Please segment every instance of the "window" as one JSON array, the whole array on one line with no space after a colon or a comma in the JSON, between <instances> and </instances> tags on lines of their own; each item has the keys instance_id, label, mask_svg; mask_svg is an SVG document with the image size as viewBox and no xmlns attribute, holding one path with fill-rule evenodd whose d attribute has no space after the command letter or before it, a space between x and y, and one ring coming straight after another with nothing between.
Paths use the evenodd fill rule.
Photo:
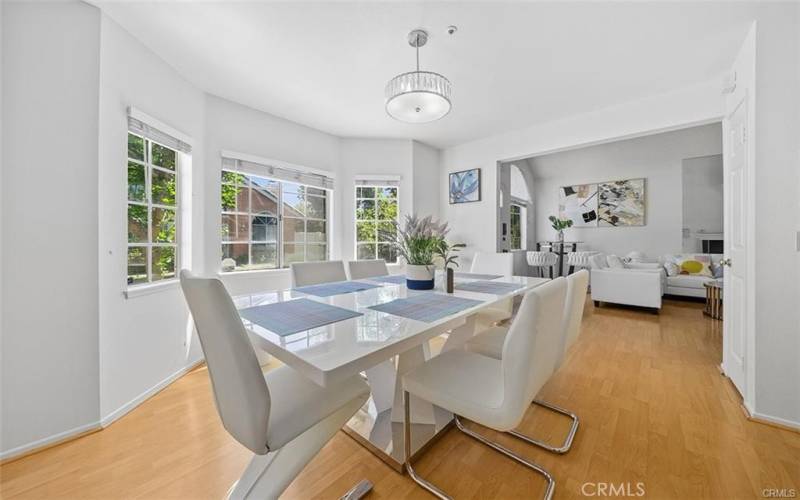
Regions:
<instances>
[{"instance_id":1,"label":"window","mask_svg":"<svg viewBox=\"0 0 800 500\"><path fill-rule=\"evenodd\" d=\"M398 188L394 186L356 186L356 259L383 259L388 263L397 263L397 253L392 243L396 230L394 224L398 219Z\"/></svg>"},{"instance_id":2,"label":"window","mask_svg":"<svg viewBox=\"0 0 800 500\"><path fill-rule=\"evenodd\" d=\"M523 221L523 217L524 207L512 203L510 206L510 249L515 250L522 249Z\"/></svg>"},{"instance_id":3,"label":"window","mask_svg":"<svg viewBox=\"0 0 800 500\"><path fill-rule=\"evenodd\" d=\"M160 281L175 278L179 263L177 232L178 196L178 171L179 155L177 151L134 133L128 133L127 170L128 174L127 211L128 242L127 253L127 285L134 285Z\"/></svg>"},{"instance_id":4,"label":"window","mask_svg":"<svg viewBox=\"0 0 800 500\"><path fill-rule=\"evenodd\" d=\"M289 182L275 180L231 170L223 169L221 180L221 222L222 260L233 259L233 267L223 264L223 271L238 270L270 269L289 266L293 262L328 260L327 210L328 200L327 190Z\"/></svg>"}]
</instances>

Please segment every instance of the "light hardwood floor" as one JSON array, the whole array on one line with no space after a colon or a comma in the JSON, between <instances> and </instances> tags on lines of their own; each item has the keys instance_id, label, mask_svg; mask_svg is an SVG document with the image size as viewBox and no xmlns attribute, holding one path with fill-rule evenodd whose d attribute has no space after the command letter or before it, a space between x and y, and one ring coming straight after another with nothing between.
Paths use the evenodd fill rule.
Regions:
<instances>
[{"instance_id":1,"label":"light hardwood floor","mask_svg":"<svg viewBox=\"0 0 800 500\"><path fill-rule=\"evenodd\" d=\"M577 412L582 422L571 452L560 457L484 429L480 430L546 467L557 479L556 498L581 498L596 491L595 482L628 485L634 495L640 482L648 498L760 498L764 488L793 489L800 495L800 434L746 420L737 393L718 370L721 348L721 324L704 317L699 303L667 301L661 315L609 306L596 310L588 300L580 338L562 368L541 391L538 397ZM248 462L250 454L225 433L216 414L205 367L190 373L105 430L0 466L1 498L221 498ZM417 471L457 498L538 498L543 490L543 479L453 429L417 462ZM400 476L340 431L285 492L285 498L336 498L363 477L376 484L370 498L430 498L406 476ZM557 440L567 428L567 422L541 410L531 408L521 428L531 434Z\"/></svg>"}]
</instances>

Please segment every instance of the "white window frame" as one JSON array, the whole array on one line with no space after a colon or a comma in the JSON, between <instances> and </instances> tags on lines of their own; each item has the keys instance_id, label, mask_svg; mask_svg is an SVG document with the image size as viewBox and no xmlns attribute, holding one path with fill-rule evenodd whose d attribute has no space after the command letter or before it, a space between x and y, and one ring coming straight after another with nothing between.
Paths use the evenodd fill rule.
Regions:
<instances>
[{"instance_id":1,"label":"white window frame","mask_svg":"<svg viewBox=\"0 0 800 500\"><path fill-rule=\"evenodd\" d=\"M155 285L159 286L173 282L177 283L182 261L182 248L181 237L182 225L181 198L182 188L181 184L182 178L181 170L183 153L170 147L136 133L129 131L126 137L126 160L125 167L127 175L128 163L134 163L145 167L145 201L133 201L128 198L128 188L126 179L126 235L128 222L128 209L129 205L144 206L147 212L147 242L128 242L126 237L125 265L127 290L134 290ZM153 203L152 196L152 174L154 170L175 175L175 185L176 193L174 206ZM175 221L175 243L169 243L155 242L153 236L154 229L152 221L152 211L157 208L173 210ZM152 248L174 248L174 277L153 281L152 262ZM130 248L145 248L145 265L147 281L138 283L128 283L128 254ZM153 143L175 152L175 171L152 164L152 147ZM141 138L144 142L144 161L128 157L127 140L129 134Z\"/></svg>"},{"instance_id":2,"label":"white window frame","mask_svg":"<svg viewBox=\"0 0 800 500\"><path fill-rule=\"evenodd\" d=\"M220 176L220 225L223 215L247 216L248 220L250 238L246 241L223 241L220 229L220 264L223 259L222 245L229 245L244 244L248 245L248 266L227 271L220 269L221 274L226 274L246 272L273 271L286 269L290 266L285 261L284 244L303 244L303 260L293 262L307 262L308 257L307 252L309 244L316 245L325 245L325 255L323 261L330 260L331 250L331 216L332 190L314 186L309 186L302 183L273 178L268 175L260 175L227 167L223 167L220 172L228 172L248 177L253 177L277 183L278 187L277 200L277 224L275 246L276 244L276 267L252 267L252 245L257 244L271 244L271 242L261 241L253 241L252 236L252 217L257 216L263 216L252 211L252 187L248 199L248 208L247 212L239 211L224 211L221 202L221 195L223 183ZM326 237L324 242L309 242L307 236L307 230L303 232L304 236L304 242L293 241L287 242L283 240L284 220L283 210L284 186L288 184L294 184L313 189L324 191L325 195L311 194L306 195L325 199L325 219L310 217L306 214L302 217L287 217L291 219L299 219L304 221L304 228L307 229L308 221L321 221L325 223L325 231ZM268 218L273 215L263 215Z\"/></svg>"},{"instance_id":3,"label":"white window frame","mask_svg":"<svg viewBox=\"0 0 800 500\"><path fill-rule=\"evenodd\" d=\"M354 216L353 260L359 260L358 222L374 222L376 226L376 233L380 223L385 222L394 222L399 223L400 215L400 188L399 183L381 183L379 181L363 184L357 183L353 190L354 210L353 214ZM377 218L378 211L377 206L377 196L370 198L358 197L358 188L370 188L379 189L392 188L396 189L396 195L397 215L395 221L383 220ZM368 200L370 199L375 200L375 219L358 219L358 200ZM380 243L376 234L376 241L374 259L379 259L378 247ZM400 262L399 255L396 254L394 262L385 262L388 264L396 264Z\"/></svg>"},{"instance_id":4,"label":"white window frame","mask_svg":"<svg viewBox=\"0 0 800 500\"><path fill-rule=\"evenodd\" d=\"M524 250L526 246L526 218L527 205L512 201L509 206L509 246L511 250ZM517 207L519 210L520 240L520 245L517 249L513 246L512 219L512 211L513 207Z\"/></svg>"}]
</instances>

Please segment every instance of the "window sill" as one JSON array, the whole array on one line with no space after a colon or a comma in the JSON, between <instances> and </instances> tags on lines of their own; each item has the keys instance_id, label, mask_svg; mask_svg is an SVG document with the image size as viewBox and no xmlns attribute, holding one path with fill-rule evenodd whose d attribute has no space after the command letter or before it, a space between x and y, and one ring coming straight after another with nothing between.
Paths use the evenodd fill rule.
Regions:
<instances>
[{"instance_id":1,"label":"window sill","mask_svg":"<svg viewBox=\"0 0 800 500\"><path fill-rule=\"evenodd\" d=\"M123 294L126 299L130 299L174 289L179 287L179 279L172 279L160 282L133 286L123 291Z\"/></svg>"}]
</instances>

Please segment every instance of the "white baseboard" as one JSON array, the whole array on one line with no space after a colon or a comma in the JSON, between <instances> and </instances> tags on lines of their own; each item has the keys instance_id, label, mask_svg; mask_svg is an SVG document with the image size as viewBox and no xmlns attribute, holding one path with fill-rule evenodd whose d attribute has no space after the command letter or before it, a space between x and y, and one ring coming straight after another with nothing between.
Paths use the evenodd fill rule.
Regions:
<instances>
[{"instance_id":1,"label":"white baseboard","mask_svg":"<svg viewBox=\"0 0 800 500\"><path fill-rule=\"evenodd\" d=\"M45 448L49 446L69 439L74 436L101 428L100 421L92 422L61 432L52 435L41 439L36 440L0 453L0 460L4 461L27 453L41 448Z\"/></svg>"},{"instance_id":2,"label":"white baseboard","mask_svg":"<svg viewBox=\"0 0 800 500\"><path fill-rule=\"evenodd\" d=\"M800 422L796 422L790 420L763 414L758 412L754 412L749 410L751 416L754 420L761 421L766 423L770 423L800 431Z\"/></svg>"},{"instance_id":3,"label":"white baseboard","mask_svg":"<svg viewBox=\"0 0 800 500\"><path fill-rule=\"evenodd\" d=\"M100 423L101 428L106 428L114 422L134 409L151 397L165 388L174 381L190 371L203 362L202 358L175 372L120 407L101 418Z\"/></svg>"},{"instance_id":4,"label":"white baseboard","mask_svg":"<svg viewBox=\"0 0 800 500\"><path fill-rule=\"evenodd\" d=\"M25 444L8 450L0 452L0 461L4 461L36 451L94 430L102 429L108 426L166 387L178 378L187 373L203 362L203 357L170 375L138 396L99 420L40 439Z\"/></svg>"}]
</instances>

